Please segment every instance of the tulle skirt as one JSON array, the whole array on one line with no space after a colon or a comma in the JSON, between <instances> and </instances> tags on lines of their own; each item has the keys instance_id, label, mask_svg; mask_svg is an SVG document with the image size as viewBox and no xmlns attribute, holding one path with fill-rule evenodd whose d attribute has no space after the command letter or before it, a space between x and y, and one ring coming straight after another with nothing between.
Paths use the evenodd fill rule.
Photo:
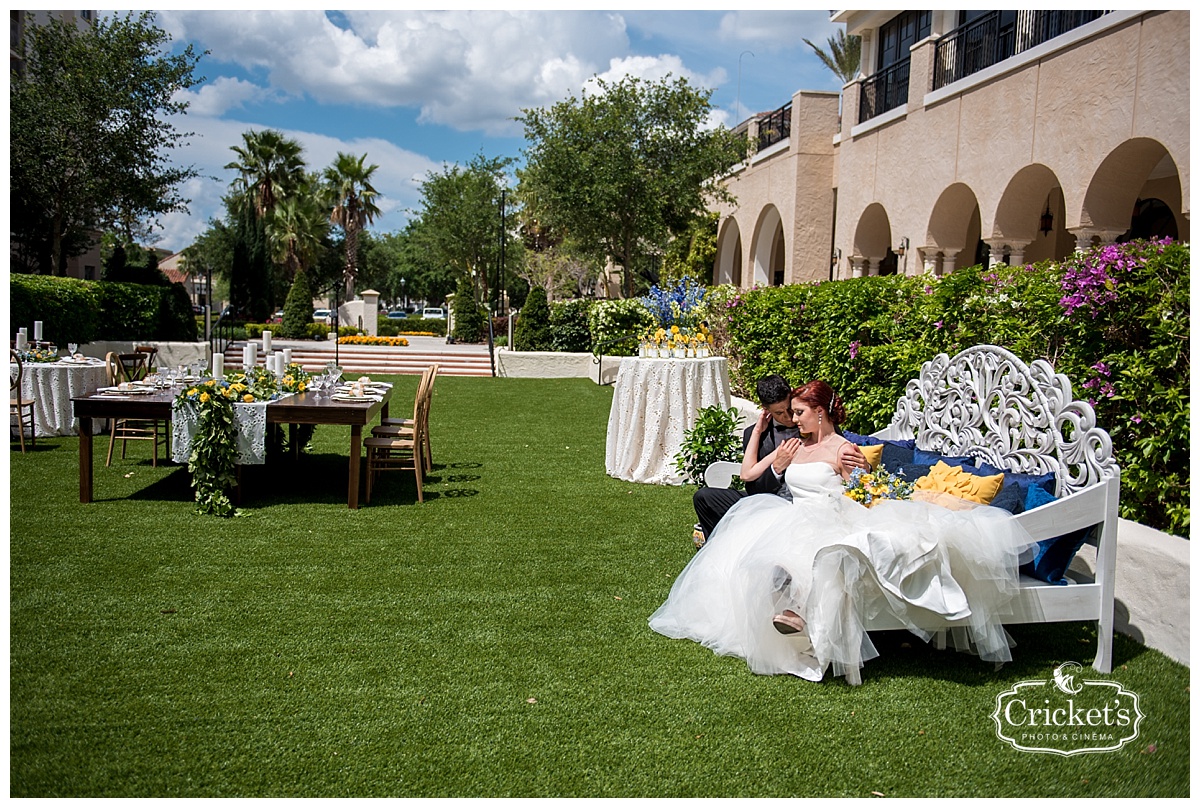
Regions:
<instances>
[{"instance_id":1,"label":"tulle skirt","mask_svg":"<svg viewBox=\"0 0 1200 808\"><path fill-rule=\"evenodd\" d=\"M927 641L944 621L961 621L949 634L957 647L999 664L1010 659L1010 639L1002 625L1018 586L1017 566L1034 542L1006 511L985 507L959 511L922 501L884 501L869 509L837 494L802 497L793 502L769 495L745 497L733 507L675 581L666 602L650 617L650 628L669 637L693 639L719 654L742 657L756 674L790 674L819 682L828 669L858 684L863 663L878 655L866 630L867 622L905 628ZM808 623L802 633L783 636L772 626L772 617L787 608L796 611Z\"/></svg>"}]
</instances>

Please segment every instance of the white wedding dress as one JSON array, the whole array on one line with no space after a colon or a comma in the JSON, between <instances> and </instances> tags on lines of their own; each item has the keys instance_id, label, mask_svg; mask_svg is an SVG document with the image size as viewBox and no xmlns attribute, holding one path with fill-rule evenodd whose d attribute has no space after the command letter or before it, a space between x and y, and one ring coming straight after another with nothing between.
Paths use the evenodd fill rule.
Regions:
<instances>
[{"instance_id":1,"label":"white wedding dress","mask_svg":"<svg viewBox=\"0 0 1200 808\"><path fill-rule=\"evenodd\" d=\"M985 507L956 510L923 501L883 501L869 509L844 495L840 476L827 461L791 464L784 474L794 502L768 494L743 498L725 515L705 545L678 576L665 603L650 617L650 628L669 637L693 639L717 653L742 657L756 674L791 674L819 682L828 668L857 685L863 662L878 655L864 627L864 617L889 612L913 633L928 641L933 633L922 627L922 616L935 615L966 623L950 632L956 646L998 663L1010 660L1010 639L1001 624L1017 585L1017 566L1033 539L1003 510ZM808 623L803 634L782 635L773 628L772 617L790 607Z\"/></svg>"}]
</instances>

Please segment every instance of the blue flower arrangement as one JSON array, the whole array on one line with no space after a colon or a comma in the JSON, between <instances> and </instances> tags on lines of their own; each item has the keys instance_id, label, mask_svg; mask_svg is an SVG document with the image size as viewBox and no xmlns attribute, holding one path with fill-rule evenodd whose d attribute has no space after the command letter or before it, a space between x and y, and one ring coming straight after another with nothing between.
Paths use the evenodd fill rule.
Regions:
<instances>
[{"instance_id":1,"label":"blue flower arrangement","mask_svg":"<svg viewBox=\"0 0 1200 808\"><path fill-rule=\"evenodd\" d=\"M638 299L654 317L660 327L668 330L671 325L688 326L696 326L696 310L702 305L707 289L690 276L686 276L678 281L674 287L661 288L657 285L652 286L648 294Z\"/></svg>"}]
</instances>

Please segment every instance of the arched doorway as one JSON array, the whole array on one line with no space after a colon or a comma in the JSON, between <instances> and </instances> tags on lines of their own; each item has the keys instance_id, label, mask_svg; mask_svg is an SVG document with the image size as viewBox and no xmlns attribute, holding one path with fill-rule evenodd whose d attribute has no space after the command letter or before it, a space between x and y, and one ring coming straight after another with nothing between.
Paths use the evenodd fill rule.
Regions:
<instances>
[{"instance_id":1,"label":"arched doorway","mask_svg":"<svg viewBox=\"0 0 1200 808\"><path fill-rule=\"evenodd\" d=\"M1173 224L1177 237L1186 240L1190 237L1187 219L1182 214L1182 192L1178 168L1173 158L1160 142L1148 138L1132 138L1114 149L1099 165L1089 184L1080 209L1078 235L1090 241L1093 235L1104 241L1113 241L1132 230L1135 216L1142 230L1169 230ZM1145 200L1158 200L1150 204ZM1170 220L1165 214L1170 211Z\"/></svg>"},{"instance_id":2,"label":"arched doorway","mask_svg":"<svg viewBox=\"0 0 1200 808\"><path fill-rule=\"evenodd\" d=\"M977 199L970 187L962 183L954 183L946 188L939 197L932 211L925 239L927 255L935 250L941 252L940 274L947 274L957 267L974 264L980 255L980 217Z\"/></svg>"},{"instance_id":3,"label":"arched doorway","mask_svg":"<svg viewBox=\"0 0 1200 808\"><path fill-rule=\"evenodd\" d=\"M851 264L851 272L852 276L879 274L881 266L891 251L891 235L890 220L883 206L878 203L871 203L864 210L856 227L853 244L853 254L850 258Z\"/></svg>"},{"instance_id":4,"label":"arched doorway","mask_svg":"<svg viewBox=\"0 0 1200 808\"><path fill-rule=\"evenodd\" d=\"M742 242L739 227L736 219L730 215L722 225L718 239L718 249L714 269L714 276L713 280L715 284L730 284L741 287L743 256Z\"/></svg>"},{"instance_id":5,"label":"arched doorway","mask_svg":"<svg viewBox=\"0 0 1200 808\"><path fill-rule=\"evenodd\" d=\"M786 258L786 249L781 216L775 206L769 205L763 210L756 228L751 259L753 266L753 284L762 286L781 285L785 282Z\"/></svg>"},{"instance_id":6,"label":"arched doorway","mask_svg":"<svg viewBox=\"0 0 1200 808\"><path fill-rule=\"evenodd\" d=\"M1047 259L1062 260L1074 249L1074 237L1066 230L1066 209L1061 184L1052 170L1041 164L1031 164L1018 171L1008 183L997 207L991 237L984 237L993 252L1000 250L1004 252L995 258L1011 264L1036 262Z\"/></svg>"}]
</instances>

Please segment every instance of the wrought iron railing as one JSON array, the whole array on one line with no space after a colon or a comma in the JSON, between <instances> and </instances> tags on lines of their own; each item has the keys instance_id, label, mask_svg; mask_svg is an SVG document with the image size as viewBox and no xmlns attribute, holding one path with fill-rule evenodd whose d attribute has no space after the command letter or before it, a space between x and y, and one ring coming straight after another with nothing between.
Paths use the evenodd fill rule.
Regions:
<instances>
[{"instance_id":1,"label":"wrought iron railing","mask_svg":"<svg viewBox=\"0 0 1200 808\"><path fill-rule=\"evenodd\" d=\"M973 74L1099 18L1111 11L994 11L955 29L939 39L935 45L933 86L935 90Z\"/></svg>"},{"instance_id":2,"label":"wrought iron railing","mask_svg":"<svg viewBox=\"0 0 1200 808\"><path fill-rule=\"evenodd\" d=\"M759 120L757 151L761 151L790 137L792 105L790 102Z\"/></svg>"},{"instance_id":3,"label":"wrought iron railing","mask_svg":"<svg viewBox=\"0 0 1200 808\"><path fill-rule=\"evenodd\" d=\"M863 81L860 87L859 122L865 121L907 103L909 90L910 60L907 58L875 73Z\"/></svg>"}]
</instances>

